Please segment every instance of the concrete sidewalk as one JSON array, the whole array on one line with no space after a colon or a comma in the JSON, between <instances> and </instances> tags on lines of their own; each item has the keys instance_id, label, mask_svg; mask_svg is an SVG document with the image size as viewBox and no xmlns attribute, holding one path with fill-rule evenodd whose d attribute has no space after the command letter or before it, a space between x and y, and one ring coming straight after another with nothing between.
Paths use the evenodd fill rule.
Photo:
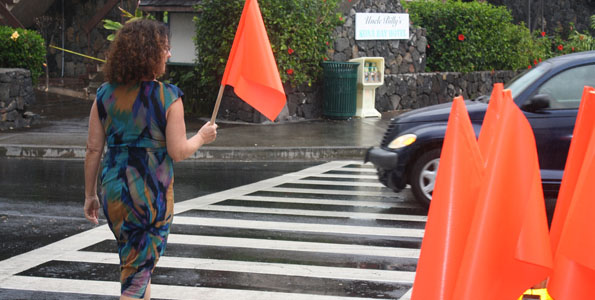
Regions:
<instances>
[{"instance_id":1,"label":"concrete sidewalk","mask_svg":"<svg viewBox=\"0 0 595 300\"><path fill-rule=\"evenodd\" d=\"M355 118L348 120L311 120L286 123L264 124L254 124L218 121L219 128L217 140L213 143L205 146L195 153L190 159L212 160L271 161L289 160L296 161L324 161L341 159L362 160L368 147L379 145L391 116L387 114L381 118ZM29 110L41 116L39 124L32 127L18 130L0 131L0 157L59 159L84 159L86 145L88 116L92 101L68 96L41 92L36 92L36 102ZM194 120L187 120L188 134L194 134L209 118Z\"/></svg>"}]
</instances>

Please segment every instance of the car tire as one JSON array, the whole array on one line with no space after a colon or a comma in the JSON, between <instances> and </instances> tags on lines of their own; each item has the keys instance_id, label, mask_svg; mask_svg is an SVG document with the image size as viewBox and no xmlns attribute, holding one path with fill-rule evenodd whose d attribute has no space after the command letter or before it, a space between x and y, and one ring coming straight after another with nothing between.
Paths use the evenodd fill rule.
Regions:
<instances>
[{"instance_id":1,"label":"car tire","mask_svg":"<svg viewBox=\"0 0 595 300\"><path fill-rule=\"evenodd\" d=\"M412 166L410 177L410 183L412 192L417 201L427 207L429 207L431 201L431 197L434 187L441 150L437 148L426 152L417 159Z\"/></svg>"}]
</instances>

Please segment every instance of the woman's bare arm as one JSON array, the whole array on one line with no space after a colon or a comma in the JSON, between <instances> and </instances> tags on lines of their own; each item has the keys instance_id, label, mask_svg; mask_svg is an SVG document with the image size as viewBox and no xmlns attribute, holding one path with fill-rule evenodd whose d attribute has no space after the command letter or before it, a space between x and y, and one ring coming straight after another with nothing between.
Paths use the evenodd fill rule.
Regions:
<instances>
[{"instance_id":1,"label":"woman's bare arm","mask_svg":"<svg viewBox=\"0 0 595 300\"><path fill-rule=\"evenodd\" d=\"M97 102L94 102L90 112L87 144L84 167L85 181L85 200L84 209L85 217L90 221L98 225L98 220L99 202L97 194L97 180L101 158L103 152L105 140L105 133L102 125L99 119L98 111L96 105Z\"/></svg>"},{"instance_id":2,"label":"woman's bare arm","mask_svg":"<svg viewBox=\"0 0 595 300\"><path fill-rule=\"evenodd\" d=\"M181 161L188 157L198 150L201 146L212 142L216 139L217 131L217 125L208 123L203 126L195 135L188 139L186 135L186 128L184 118L184 109L181 99L177 99L170 107L167 112L166 119L167 117L166 137L167 151L174 161Z\"/></svg>"}]
</instances>

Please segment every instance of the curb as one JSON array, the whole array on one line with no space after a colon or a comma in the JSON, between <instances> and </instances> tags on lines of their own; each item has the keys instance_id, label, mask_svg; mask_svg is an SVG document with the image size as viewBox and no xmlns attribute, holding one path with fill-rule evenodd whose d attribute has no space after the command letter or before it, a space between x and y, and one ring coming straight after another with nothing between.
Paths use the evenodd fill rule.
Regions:
<instances>
[{"instance_id":1,"label":"curb","mask_svg":"<svg viewBox=\"0 0 595 300\"><path fill-rule=\"evenodd\" d=\"M36 89L42 92L50 93L58 95L65 96L82 99L85 100L91 100L95 99L96 95L91 93L88 93L87 90L83 89L79 90L75 90L67 88L52 86L48 88L47 88L43 86L39 85Z\"/></svg>"},{"instance_id":2,"label":"curb","mask_svg":"<svg viewBox=\"0 0 595 300\"><path fill-rule=\"evenodd\" d=\"M202 148L186 160L192 161L196 161L200 160L205 161L318 161L341 160L363 160L363 159L368 148L364 147L343 146L345 147L296 147L292 148L264 147L260 148L252 147L248 148L244 147L233 148L227 147L206 147ZM85 147L79 146L24 145L17 145L5 144L0 146L0 157L13 158L48 159L62 159L83 160L85 156Z\"/></svg>"}]
</instances>

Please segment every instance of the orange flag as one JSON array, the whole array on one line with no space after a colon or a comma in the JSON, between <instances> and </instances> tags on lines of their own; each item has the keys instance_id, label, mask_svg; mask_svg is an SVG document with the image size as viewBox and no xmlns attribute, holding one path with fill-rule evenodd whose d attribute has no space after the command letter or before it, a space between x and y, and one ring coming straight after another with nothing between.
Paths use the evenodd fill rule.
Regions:
<instances>
[{"instance_id":1,"label":"orange flag","mask_svg":"<svg viewBox=\"0 0 595 300\"><path fill-rule=\"evenodd\" d=\"M552 260L547 221L536 148L533 132L527 120L517 106L513 103L510 91L506 90L501 101L501 115L497 123L493 148L488 154L484 180L479 192L479 196L454 292L453 299L462 300L479 298L488 300L517 299L522 293L533 285L545 279L551 271Z\"/></svg>"},{"instance_id":2,"label":"orange flag","mask_svg":"<svg viewBox=\"0 0 595 300\"><path fill-rule=\"evenodd\" d=\"M593 299L593 285L595 281L595 258L593 254L595 250L595 225L593 221L593 213L595 209L595 202L593 198L595 191L595 186L592 182L595 175L595 132L593 128L593 121L587 119L593 116L588 116L587 111L591 114L595 100L595 92L591 89L584 88L586 93L583 97L576 126L571 148L576 156L571 157L573 161L567 163L567 167L582 163L580 169L570 203L561 203L568 205L565 215L558 214L558 206L554 219L561 216L565 217L558 243L555 259L554 271L548 283L548 290L551 296L558 300ZM585 153L581 156L580 151L587 143ZM567 185L564 180L568 180L565 171L562 186ZM587 131L591 131L589 135L585 135Z\"/></svg>"},{"instance_id":3,"label":"orange flag","mask_svg":"<svg viewBox=\"0 0 595 300\"><path fill-rule=\"evenodd\" d=\"M500 108L499 103L502 101L503 85L502 83L495 83L493 88L486 113L484 117L478 140L480 151L484 158L486 158L488 150L490 149L493 143L497 121L499 117L500 113L499 108Z\"/></svg>"},{"instance_id":4,"label":"orange flag","mask_svg":"<svg viewBox=\"0 0 595 300\"><path fill-rule=\"evenodd\" d=\"M221 83L222 86L227 85L233 86L236 94L242 99L272 121L277 117L285 105L286 97L264 24L257 0L246 0L239 24Z\"/></svg>"},{"instance_id":5,"label":"orange flag","mask_svg":"<svg viewBox=\"0 0 595 300\"><path fill-rule=\"evenodd\" d=\"M590 91L595 91L593 87L584 86L583 95L577 116L571 144L569 150L562 181L558 195L555 211L550 230L550 237L552 245L552 249L555 254L564 225L578 178L585 156L593 128L595 125L595 99L591 98L587 100Z\"/></svg>"},{"instance_id":6,"label":"orange flag","mask_svg":"<svg viewBox=\"0 0 595 300\"><path fill-rule=\"evenodd\" d=\"M454 299L452 295L475 207L478 192L483 169L483 164L472 125L462 97L458 97L454 99L448 122L437 174L436 183L428 215L428 220L426 226L411 299L416 300L447 300Z\"/></svg>"}]
</instances>

